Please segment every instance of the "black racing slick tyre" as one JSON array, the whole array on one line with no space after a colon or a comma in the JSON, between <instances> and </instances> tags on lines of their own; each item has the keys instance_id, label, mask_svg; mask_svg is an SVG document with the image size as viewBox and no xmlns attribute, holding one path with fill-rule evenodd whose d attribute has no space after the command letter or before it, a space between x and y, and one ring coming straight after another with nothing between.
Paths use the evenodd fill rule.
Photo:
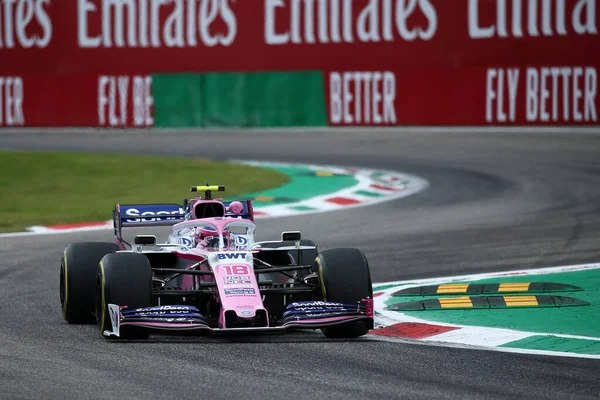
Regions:
<instances>
[{"instance_id":1,"label":"black racing slick tyre","mask_svg":"<svg viewBox=\"0 0 600 400\"><path fill-rule=\"evenodd\" d=\"M115 243L91 242L80 242L68 245L64 250L60 268L60 298L63 318L71 324L88 323L93 323L96 280L95 280L98 264L104 255L120 250Z\"/></svg>"},{"instance_id":2,"label":"black racing slick tyre","mask_svg":"<svg viewBox=\"0 0 600 400\"><path fill-rule=\"evenodd\" d=\"M152 272L150 263L147 257L141 254L133 253L115 253L106 255L100 262L97 270L96 303L96 316L97 324L101 334L106 330L111 330L112 326L108 304L114 304L132 309L152 306ZM131 328L126 331L121 331L121 338L142 339L148 337L148 331L143 329L135 329Z\"/></svg>"},{"instance_id":3,"label":"black racing slick tyre","mask_svg":"<svg viewBox=\"0 0 600 400\"><path fill-rule=\"evenodd\" d=\"M367 259L360 250L352 248L340 248L322 251L314 262L314 268L319 277L323 301L337 302L355 304L365 298L373 298L373 292L369 265ZM322 329L323 334L329 338L355 338L367 334L373 327L373 321L356 321Z\"/></svg>"}]
</instances>

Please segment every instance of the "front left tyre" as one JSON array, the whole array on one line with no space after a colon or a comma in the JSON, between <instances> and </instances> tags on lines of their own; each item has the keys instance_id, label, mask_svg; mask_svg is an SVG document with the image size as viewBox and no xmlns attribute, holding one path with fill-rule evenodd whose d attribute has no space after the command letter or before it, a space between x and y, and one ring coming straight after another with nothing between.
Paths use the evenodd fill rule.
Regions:
<instances>
[{"instance_id":1,"label":"front left tyre","mask_svg":"<svg viewBox=\"0 0 600 400\"><path fill-rule=\"evenodd\" d=\"M94 310L96 275L98 264L105 255L120 250L115 243L95 242L80 242L68 245L64 250L60 268L60 298L63 318L69 323L73 324L88 323L94 323Z\"/></svg>"}]
</instances>

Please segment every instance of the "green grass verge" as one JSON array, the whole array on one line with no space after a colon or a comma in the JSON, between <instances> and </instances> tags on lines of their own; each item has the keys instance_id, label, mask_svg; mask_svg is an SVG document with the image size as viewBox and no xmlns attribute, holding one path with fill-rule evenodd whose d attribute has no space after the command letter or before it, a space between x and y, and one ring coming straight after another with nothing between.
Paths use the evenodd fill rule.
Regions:
<instances>
[{"instance_id":1,"label":"green grass verge","mask_svg":"<svg viewBox=\"0 0 600 400\"><path fill-rule=\"evenodd\" d=\"M76 153L0 151L0 232L23 231L27 226L109 220L114 204L168 202L180 203L182 198L191 197L189 186L196 185L213 184L226 185L226 191L220 195L228 198L276 187L288 182L289 178L283 174L272 170L205 160L176 157Z\"/></svg>"}]
</instances>

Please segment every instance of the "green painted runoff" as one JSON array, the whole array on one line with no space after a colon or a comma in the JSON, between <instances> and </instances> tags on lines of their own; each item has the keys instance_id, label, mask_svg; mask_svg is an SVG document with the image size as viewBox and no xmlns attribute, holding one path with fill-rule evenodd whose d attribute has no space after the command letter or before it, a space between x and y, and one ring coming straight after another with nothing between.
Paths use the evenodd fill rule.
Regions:
<instances>
[{"instance_id":1,"label":"green painted runoff","mask_svg":"<svg viewBox=\"0 0 600 400\"><path fill-rule=\"evenodd\" d=\"M573 285L581 287L583 291L569 293L568 296L592 303L588 306L540 308L516 308L459 310L423 311L403 312L404 314L434 322L441 322L464 325L505 328L531 332L578 335L592 337L600 337L600 272L600 268L587 270L539 275L530 275L496 278L472 281L465 281L460 283L530 282L553 282ZM389 305L402 302L415 301L422 297L407 296L405 297L391 297L385 304ZM560 296L565 294L560 292L554 293L545 291L544 295L553 295ZM438 299L444 295L437 295Z\"/></svg>"}]
</instances>

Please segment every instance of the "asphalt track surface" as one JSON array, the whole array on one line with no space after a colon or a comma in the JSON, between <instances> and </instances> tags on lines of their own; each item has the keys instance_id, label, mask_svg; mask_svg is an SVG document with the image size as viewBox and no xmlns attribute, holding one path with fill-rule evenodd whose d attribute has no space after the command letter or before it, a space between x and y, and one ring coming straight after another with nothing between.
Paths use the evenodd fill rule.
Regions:
<instances>
[{"instance_id":1,"label":"asphalt track surface","mask_svg":"<svg viewBox=\"0 0 600 400\"><path fill-rule=\"evenodd\" d=\"M412 173L428 179L432 187L415 196L379 205L317 215L266 220L259 223L260 239L275 238L284 229L299 229L323 248L349 246L362 248L370 261L375 282L593 262L600 260L600 135L569 133L450 133L406 131L364 131L333 132L177 132L145 134L141 132L12 134L0 131L0 148L167 154L221 159L236 158L384 168ZM371 337L350 341L329 341L316 333L234 338L153 337L147 342L126 343L103 340L93 326L71 326L61 319L58 286L60 254L67 243L82 240L112 240L109 231L0 239L0 398L128 399L181 398L286 398L359 398L488 399L497 398L600 399L600 360L504 353L474 349L432 346L406 340L393 342ZM165 201L178 200L165 193Z\"/></svg>"}]
</instances>

